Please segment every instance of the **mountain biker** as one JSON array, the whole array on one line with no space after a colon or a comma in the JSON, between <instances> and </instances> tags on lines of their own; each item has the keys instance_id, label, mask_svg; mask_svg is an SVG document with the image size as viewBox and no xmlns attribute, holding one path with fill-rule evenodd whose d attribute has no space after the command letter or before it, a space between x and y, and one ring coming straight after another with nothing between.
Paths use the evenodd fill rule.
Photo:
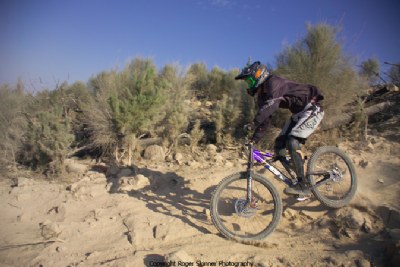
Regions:
<instances>
[{"instance_id":1,"label":"mountain biker","mask_svg":"<svg viewBox=\"0 0 400 267\"><path fill-rule=\"evenodd\" d=\"M320 104L324 98L318 88L312 85L295 83L289 80L269 73L266 66L257 61L244 67L241 71L235 78L237 80L244 80L248 83L247 93L253 97L257 94L258 111L252 124L247 126L255 131L250 141L257 143L265 133L270 123L272 114L279 108L289 109L293 115L285 124L275 141L274 148L277 159L285 156L287 147L290 154L299 183L284 190L286 194L306 195L311 193L307 188L304 171L304 158L301 151L301 144L304 144L307 138L314 132L324 116L324 112Z\"/></svg>"}]
</instances>

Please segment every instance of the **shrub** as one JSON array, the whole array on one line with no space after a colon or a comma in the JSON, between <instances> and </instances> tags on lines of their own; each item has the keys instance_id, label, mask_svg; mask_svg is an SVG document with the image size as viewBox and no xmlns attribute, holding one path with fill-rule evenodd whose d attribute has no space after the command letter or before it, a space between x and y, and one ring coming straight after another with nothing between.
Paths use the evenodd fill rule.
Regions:
<instances>
[{"instance_id":1,"label":"shrub","mask_svg":"<svg viewBox=\"0 0 400 267\"><path fill-rule=\"evenodd\" d=\"M71 131L71 121L66 112L64 93L62 88L50 92L44 91L35 96L35 100L30 103L28 110L24 114L28 123L21 140L22 143L17 156L19 162L30 167L34 170L39 170L48 174L59 174L63 172L64 164L64 160L69 152L69 148L73 141L74 137Z\"/></svg>"},{"instance_id":2,"label":"shrub","mask_svg":"<svg viewBox=\"0 0 400 267\"><path fill-rule=\"evenodd\" d=\"M379 62L376 58L371 58L361 63L360 68L359 74L366 79L371 86L375 85L379 81L380 77L379 75L380 71L380 67Z\"/></svg>"},{"instance_id":3,"label":"shrub","mask_svg":"<svg viewBox=\"0 0 400 267\"><path fill-rule=\"evenodd\" d=\"M151 60L135 59L120 72L103 73L91 80L90 85L95 93L94 101L85 110L85 119L81 122L86 125L88 135L89 146L93 148L100 146L101 150L108 154L113 154L119 160L119 151L124 153L126 150L130 156L136 146L138 138L144 135L164 137L167 142L172 143L180 133L186 131L188 123L187 105L184 100L188 97L188 84L178 66L167 65L158 73L155 66Z\"/></svg>"},{"instance_id":4,"label":"shrub","mask_svg":"<svg viewBox=\"0 0 400 267\"><path fill-rule=\"evenodd\" d=\"M190 132L191 144L192 151L193 150L195 146L196 147L203 138L204 136L204 130L201 129L201 123L199 119L197 119L194 124L193 127Z\"/></svg>"},{"instance_id":5,"label":"shrub","mask_svg":"<svg viewBox=\"0 0 400 267\"><path fill-rule=\"evenodd\" d=\"M23 84L19 81L17 84L16 88L11 88L7 85L0 86L0 152L1 150L0 159L0 170L6 170L6 167L10 165L16 166L16 157L18 150L21 145L21 138L27 123L23 115L24 110L28 102L29 96L25 93Z\"/></svg>"},{"instance_id":6,"label":"shrub","mask_svg":"<svg viewBox=\"0 0 400 267\"><path fill-rule=\"evenodd\" d=\"M400 86L400 62L396 63L398 64L392 64L389 70L388 77L389 75L390 82L398 86Z\"/></svg>"},{"instance_id":7,"label":"shrub","mask_svg":"<svg viewBox=\"0 0 400 267\"><path fill-rule=\"evenodd\" d=\"M276 73L298 82L303 83L309 83L315 85L321 89L325 97L324 105L327 115L340 113L346 104L350 102L356 94L362 90L366 86L352 68L351 59L345 56L342 51L341 44L336 40L337 28L324 24L319 24L315 26L308 25L306 36L298 41L292 46L286 47L283 52L277 56L277 66Z\"/></svg>"},{"instance_id":8,"label":"shrub","mask_svg":"<svg viewBox=\"0 0 400 267\"><path fill-rule=\"evenodd\" d=\"M178 136L179 135L187 130L189 119L189 107L186 101L189 97L189 87L187 81L179 68L179 66L167 65L162 70L160 74L159 81L161 92L164 100L164 104L159 106L160 111L164 117L161 123L163 137L170 143L175 143Z\"/></svg>"}]
</instances>

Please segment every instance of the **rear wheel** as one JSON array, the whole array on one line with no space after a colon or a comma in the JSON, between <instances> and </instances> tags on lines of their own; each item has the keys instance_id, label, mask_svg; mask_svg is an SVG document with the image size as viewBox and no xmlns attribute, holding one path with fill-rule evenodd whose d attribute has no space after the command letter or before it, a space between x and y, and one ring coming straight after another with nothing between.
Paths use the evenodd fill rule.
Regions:
<instances>
[{"instance_id":1,"label":"rear wheel","mask_svg":"<svg viewBox=\"0 0 400 267\"><path fill-rule=\"evenodd\" d=\"M325 205L332 208L339 208L348 204L354 196L357 188L357 179L355 169L349 157L342 151L336 147L330 146L326 146L320 147L313 153L308 163L308 170L307 174L308 180L312 188L313 193L318 200Z\"/></svg>"},{"instance_id":2,"label":"rear wheel","mask_svg":"<svg viewBox=\"0 0 400 267\"><path fill-rule=\"evenodd\" d=\"M281 217L282 209L282 203L278 192L271 182L258 174L253 174L252 193L252 198L251 203L246 202L247 190L247 172L237 173L223 179L215 190L211 199L211 217L214 224L221 234L230 239L234 239L238 241L247 241L263 239L273 232L277 225Z\"/></svg>"}]
</instances>

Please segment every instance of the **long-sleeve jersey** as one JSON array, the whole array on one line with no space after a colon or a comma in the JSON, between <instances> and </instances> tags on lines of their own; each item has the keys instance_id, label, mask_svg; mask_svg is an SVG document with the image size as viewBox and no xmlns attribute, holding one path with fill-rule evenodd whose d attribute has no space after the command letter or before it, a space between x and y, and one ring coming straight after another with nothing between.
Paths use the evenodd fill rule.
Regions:
<instances>
[{"instance_id":1,"label":"long-sleeve jersey","mask_svg":"<svg viewBox=\"0 0 400 267\"><path fill-rule=\"evenodd\" d=\"M263 135L269 126L272 114L279 108L289 109L294 114L301 112L307 104L313 101L317 102L323 99L323 97L319 89L313 85L303 84L299 84L281 77L272 74L258 89L257 102L259 109L254 119L255 131L252 139L257 142Z\"/></svg>"}]
</instances>

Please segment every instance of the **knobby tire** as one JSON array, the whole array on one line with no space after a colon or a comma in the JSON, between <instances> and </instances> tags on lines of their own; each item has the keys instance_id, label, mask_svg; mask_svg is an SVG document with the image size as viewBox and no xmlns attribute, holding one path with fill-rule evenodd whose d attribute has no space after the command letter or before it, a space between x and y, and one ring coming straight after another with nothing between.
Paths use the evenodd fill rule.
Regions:
<instances>
[{"instance_id":1,"label":"knobby tire","mask_svg":"<svg viewBox=\"0 0 400 267\"><path fill-rule=\"evenodd\" d=\"M253 193L258 198L262 199L259 203L261 207L266 207L265 211L256 210L253 215L248 218L239 215L235 210L235 202L239 199L246 197L247 187L247 172L240 172L224 178L217 186L212 196L210 206L212 221L221 234L227 238L242 242L259 240L263 239L272 233L278 225L282 212L282 202L278 192L273 184L262 176L256 173L252 176L254 184ZM248 228L248 224L254 224L256 223L263 224L262 229L252 232L254 228ZM231 189L239 194L234 197L224 197L225 192ZM218 206L223 204L223 208ZM264 190L266 192L258 192ZM229 229L231 225L233 229ZM259 188L264 187L263 190Z\"/></svg>"},{"instance_id":2,"label":"knobby tire","mask_svg":"<svg viewBox=\"0 0 400 267\"><path fill-rule=\"evenodd\" d=\"M333 208L339 208L348 204L355 195L357 188L357 178L355 169L349 157L341 150L336 147L330 146L324 146L318 148L312 155L307 166L308 173L307 178L312 188L312 192L319 201L328 207ZM343 175L343 179L340 181L330 181L327 183L318 187L315 186L319 179L318 175L313 175L313 173L318 173L328 170L340 164L339 169ZM344 185L347 181L348 185L343 195L339 195L338 192L342 182ZM330 190L326 189L330 186Z\"/></svg>"}]
</instances>

